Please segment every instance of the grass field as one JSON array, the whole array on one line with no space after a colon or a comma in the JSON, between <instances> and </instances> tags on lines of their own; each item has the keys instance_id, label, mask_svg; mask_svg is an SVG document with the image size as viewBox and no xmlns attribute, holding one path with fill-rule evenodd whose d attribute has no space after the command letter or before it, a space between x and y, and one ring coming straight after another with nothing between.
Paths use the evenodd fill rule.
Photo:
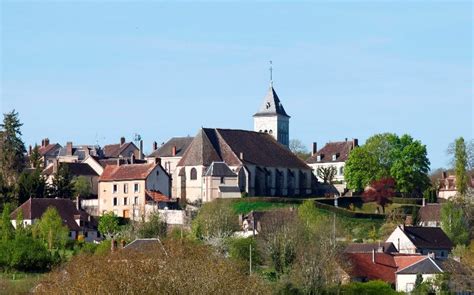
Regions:
<instances>
[{"instance_id":1,"label":"grass field","mask_svg":"<svg viewBox=\"0 0 474 295\"><path fill-rule=\"evenodd\" d=\"M252 211L259 211L270 210L278 208L282 208L286 207L297 206L294 204L286 203L272 202L253 200L240 199L238 200L237 200L232 203L232 207L236 214L246 214Z\"/></svg>"},{"instance_id":2,"label":"grass field","mask_svg":"<svg viewBox=\"0 0 474 295\"><path fill-rule=\"evenodd\" d=\"M15 273L0 273L0 294L29 294L31 290L41 278L43 274L16 273Z\"/></svg>"}]
</instances>

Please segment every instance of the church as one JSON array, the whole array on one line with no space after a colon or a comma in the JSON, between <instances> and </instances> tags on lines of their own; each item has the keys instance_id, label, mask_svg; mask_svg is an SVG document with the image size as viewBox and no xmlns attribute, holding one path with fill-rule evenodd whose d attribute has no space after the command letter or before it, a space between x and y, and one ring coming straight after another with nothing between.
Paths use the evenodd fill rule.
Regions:
<instances>
[{"instance_id":1,"label":"church","mask_svg":"<svg viewBox=\"0 0 474 295\"><path fill-rule=\"evenodd\" d=\"M312 169L289 150L289 121L290 117L286 112L271 82L268 91L258 112L253 115L254 123L254 131L213 128L201 128L178 163L173 177L176 181L176 197L191 202L209 202L216 198L232 198L244 196L303 196L311 193L311 185Z\"/></svg>"}]
</instances>

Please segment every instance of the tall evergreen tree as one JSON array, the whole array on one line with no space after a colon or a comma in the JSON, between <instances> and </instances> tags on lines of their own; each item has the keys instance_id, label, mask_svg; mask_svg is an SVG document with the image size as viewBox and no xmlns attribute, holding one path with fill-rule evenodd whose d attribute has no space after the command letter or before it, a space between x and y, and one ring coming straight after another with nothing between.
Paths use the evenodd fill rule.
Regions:
<instances>
[{"instance_id":1,"label":"tall evergreen tree","mask_svg":"<svg viewBox=\"0 0 474 295\"><path fill-rule=\"evenodd\" d=\"M51 197L66 198L72 198L74 190L73 185L73 178L67 166L65 165L58 164L58 168L56 172L53 177L52 184L49 189L49 194Z\"/></svg>"},{"instance_id":2,"label":"tall evergreen tree","mask_svg":"<svg viewBox=\"0 0 474 295\"><path fill-rule=\"evenodd\" d=\"M43 165L42 160L41 154L39 153L39 149L38 145L35 145L33 149L29 158L29 161L31 168L40 169L41 169Z\"/></svg>"},{"instance_id":3,"label":"tall evergreen tree","mask_svg":"<svg viewBox=\"0 0 474 295\"><path fill-rule=\"evenodd\" d=\"M16 190L17 198L20 204L21 204L30 198L42 198L46 196L47 192L46 193L47 186L45 178L41 174L40 170L38 169L30 173L26 172L21 173L18 179L16 186Z\"/></svg>"},{"instance_id":4,"label":"tall evergreen tree","mask_svg":"<svg viewBox=\"0 0 474 295\"><path fill-rule=\"evenodd\" d=\"M454 153L455 161L456 186L457 190L461 195L465 195L467 191L468 177L466 169L467 169L467 156L466 145L463 137L461 137L455 140L455 149Z\"/></svg>"},{"instance_id":5,"label":"tall evergreen tree","mask_svg":"<svg viewBox=\"0 0 474 295\"><path fill-rule=\"evenodd\" d=\"M6 185L11 186L15 183L19 175L25 166L25 159L24 155L26 151L24 144L21 138L22 133L21 133L20 127L24 124L20 123L18 112L14 110L4 115L3 123L0 125L2 138L0 140L1 141L0 148L0 172Z\"/></svg>"}]
</instances>

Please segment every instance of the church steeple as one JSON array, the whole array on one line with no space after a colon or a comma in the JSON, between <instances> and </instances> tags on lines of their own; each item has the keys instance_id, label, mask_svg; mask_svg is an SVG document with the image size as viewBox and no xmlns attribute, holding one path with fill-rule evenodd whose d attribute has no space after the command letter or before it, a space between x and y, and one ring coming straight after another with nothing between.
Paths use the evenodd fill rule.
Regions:
<instances>
[{"instance_id":1,"label":"church steeple","mask_svg":"<svg viewBox=\"0 0 474 295\"><path fill-rule=\"evenodd\" d=\"M258 112L253 115L254 119L254 131L268 133L275 137L276 140L282 144L288 147L289 143L289 122L290 116L286 112L273 86L273 72L272 63L270 60L270 86Z\"/></svg>"}]
</instances>

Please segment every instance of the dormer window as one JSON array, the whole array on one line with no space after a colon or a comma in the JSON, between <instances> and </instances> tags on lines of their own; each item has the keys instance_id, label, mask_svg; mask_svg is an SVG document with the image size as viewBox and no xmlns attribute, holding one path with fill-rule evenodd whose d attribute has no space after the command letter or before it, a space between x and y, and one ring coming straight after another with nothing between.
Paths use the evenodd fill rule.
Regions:
<instances>
[{"instance_id":1,"label":"dormer window","mask_svg":"<svg viewBox=\"0 0 474 295\"><path fill-rule=\"evenodd\" d=\"M332 156L332 161L336 161L337 157L337 155L335 154L333 155Z\"/></svg>"},{"instance_id":2,"label":"dormer window","mask_svg":"<svg viewBox=\"0 0 474 295\"><path fill-rule=\"evenodd\" d=\"M321 155L317 155L317 161L320 162L321 160Z\"/></svg>"}]
</instances>

